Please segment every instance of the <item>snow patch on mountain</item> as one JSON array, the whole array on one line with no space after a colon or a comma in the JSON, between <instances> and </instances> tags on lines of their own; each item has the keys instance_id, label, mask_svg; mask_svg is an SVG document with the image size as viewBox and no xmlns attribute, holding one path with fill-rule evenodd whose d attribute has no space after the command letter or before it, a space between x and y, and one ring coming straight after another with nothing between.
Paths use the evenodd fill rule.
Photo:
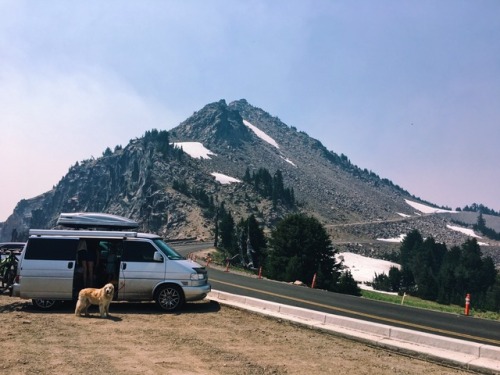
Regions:
<instances>
[{"instance_id":1,"label":"snow patch on mountain","mask_svg":"<svg viewBox=\"0 0 500 375\"><path fill-rule=\"evenodd\" d=\"M388 275L391 267L396 267L400 270L400 265L396 263L384 260L366 257L358 254L347 252L337 253L336 257L337 261L342 260L345 268L349 269L355 281L359 283L372 282L375 274L379 275L383 273Z\"/></svg>"},{"instance_id":2,"label":"snow patch on mountain","mask_svg":"<svg viewBox=\"0 0 500 375\"><path fill-rule=\"evenodd\" d=\"M449 229L463 233L471 237L478 238L483 238L473 233L475 232L471 229L456 226L448 225L447 224L447 228L449 228Z\"/></svg>"},{"instance_id":3,"label":"snow patch on mountain","mask_svg":"<svg viewBox=\"0 0 500 375\"><path fill-rule=\"evenodd\" d=\"M289 159L283 156L280 156L283 160L295 167L296 167L298 166Z\"/></svg>"},{"instance_id":4,"label":"snow patch on mountain","mask_svg":"<svg viewBox=\"0 0 500 375\"><path fill-rule=\"evenodd\" d=\"M211 159L210 155L211 156L217 156L217 155L205 147L202 143L198 142L177 142L173 144L175 148L182 148L182 150L193 158L207 159Z\"/></svg>"},{"instance_id":5,"label":"snow patch on mountain","mask_svg":"<svg viewBox=\"0 0 500 375\"><path fill-rule=\"evenodd\" d=\"M414 208L419 211L425 214L438 213L453 213L457 211L440 209L423 204L411 201L407 199L405 199L406 203Z\"/></svg>"},{"instance_id":6,"label":"snow patch on mountain","mask_svg":"<svg viewBox=\"0 0 500 375\"><path fill-rule=\"evenodd\" d=\"M446 227L451 230L460 232L470 237L473 237L479 239L483 238L479 236L472 230L472 229L449 225L447 223ZM378 241L386 242L399 243L403 242L406 236L406 234L401 234L397 237L393 238L377 238ZM487 243L482 242L478 242L479 245L484 246L489 246L489 244Z\"/></svg>"},{"instance_id":7,"label":"snow patch on mountain","mask_svg":"<svg viewBox=\"0 0 500 375\"><path fill-rule=\"evenodd\" d=\"M215 177L216 181L224 185L226 184L237 183L241 183L242 181L238 179L225 175L221 173L214 172L210 174Z\"/></svg>"},{"instance_id":8,"label":"snow patch on mountain","mask_svg":"<svg viewBox=\"0 0 500 375\"><path fill-rule=\"evenodd\" d=\"M381 238L377 238L378 241L387 242L395 243L399 243L403 241L406 236L406 234L401 234L397 237L393 238L386 238L388 239Z\"/></svg>"},{"instance_id":9,"label":"snow patch on mountain","mask_svg":"<svg viewBox=\"0 0 500 375\"><path fill-rule=\"evenodd\" d=\"M405 218L411 217L411 215L406 214L397 212L398 215Z\"/></svg>"},{"instance_id":10,"label":"snow patch on mountain","mask_svg":"<svg viewBox=\"0 0 500 375\"><path fill-rule=\"evenodd\" d=\"M474 238L481 239L482 237L477 235L472 229L460 227L458 226L447 225L447 228L456 231L463 233L469 236ZM490 244L488 243L478 241L478 244L481 246L490 246Z\"/></svg>"},{"instance_id":11,"label":"snow patch on mountain","mask_svg":"<svg viewBox=\"0 0 500 375\"><path fill-rule=\"evenodd\" d=\"M255 134L255 135L278 149L279 149L279 145L278 144L274 139L258 128L246 120L243 120L244 125L251 129Z\"/></svg>"}]
</instances>

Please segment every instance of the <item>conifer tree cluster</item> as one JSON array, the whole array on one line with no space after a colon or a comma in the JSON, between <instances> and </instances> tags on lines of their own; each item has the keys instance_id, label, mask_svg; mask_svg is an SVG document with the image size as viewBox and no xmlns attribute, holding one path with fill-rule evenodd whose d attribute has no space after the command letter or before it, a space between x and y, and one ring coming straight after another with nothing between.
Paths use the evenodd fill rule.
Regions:
<instances>
[{"instance_id":1,"label":"conifer tree cluster","mask_svg":"<svg viewBox=\"0 0 500 375\"><path fill-rule=\"evenodd\" d=\"M294 189L285 187L284 185L282 172L278 169L273 176L266 168L259 168L258 171L251 174L249 169L247 167L243 180L248 183L254 186L255 189L264 197L272 200L275 206L279 201L290 206L295 206L295 196Z\"/></svg>"},{"instance_id":2,"label":"conifer tree cluster","mask_svg":"<svg viewBox=\"0 0 500 375\"><path fill-rule=\"evenodd\" d=\"M500 216L500 212L498 212L482 204L481 204L474 203L469 206L470 205L466 205L463 209L457 208L457 211L476 212L481 213L479 214L484 214L496 216Z\"/></svg>"},{"instance_id":3,"label":"conifer tree cluster","mask_svg":"<svg viewBox=\"0 0 500 375\"><path fill-rule=\"evenodd\" d=\"M241 218L237 225L230 212L225 209L224 202L217 208L215 231L215 246L222 250L226 255L227 259L246 268L258 269L263 263L267 254L267 240L262 229L253 214L246 219Z\"/></svg>"},{"instance_id":4,"label":"conifer tree cluster","mask_svg":"<svg viewBox=\"0 0 500 375\"><path fill-rule=\"evenodd\" d=\"M162 130L153 129L145 132L144 137L144 142L147 143L151 142L154 143L157 149L162 155L167 160L170 156L179 160L182 158L183 151L181 148L177 148L170 144L169 135L168 131Z\"/></svg>"},{"instance_id":5,"label":"conifer tree cluster","mask_svg":"<svg viewBox=\"0 0 500 375\"><path fill-rule=\"evenodd\" d=\"M474 230L481 233L482 234L487 237L494 240L500 241L500 233L496 232L494 229L487 227L486 222L484 218L482 213L479 213L478 217L477 222L473 227Z\"/></svg>"},{"instance_id":6,"label":"conifer tree cluster","mask_svg":"<svg viewBox=\"0 0 500 375\"><path fill-rule=\"evenodd\" d=\"M472 294L475 308L481 309L498 310L500 306L500 280L491 257L483 257L480 247L475 238L470 238L460 246L454 246L449 251L444 243L438 243L431 237L424 240L417 229L407 234L400 248L400 258L401 270L391 268L389 275L376 275L373 286L377 289L389 290L396 292L405 292L423 299L435 301L444 304L454 304L463 305L466 294Z\"/></svg>"},{"instance_id":7,"label":"conifer tree cluster","mask_svg":"<svg viewBox=\"0 0 500 375\"><path fill-rule=\"evenodd\" d=\"M349 271L341 272L342 264L336 261L335 256L337 252L333 247L330 239L324 227L316 218L307 216L303 214L292 214L281 220L271 234L270 238L266 238L254 215L240 221L237 225L230 212L225 209L223 202L217 210L215 236L216 240L214 245L225 253L227 260L234 264L241 264L243 267L257 269L262 266L267 278L290 282L299 280L309 285L314 277L316 281L316 287L345 294L360 295L360 289Z\"/></svg>"},{"instance_id":8,"label":"conifer tree cluster","mask_svg":"<svg viewBox=\"0 0 500 375\"><path fill-rule=\"evenodd\" d=\"M336 252L327 233L317 219L300 214L293 214L282 220L272 233L270 241L272 251L269 256L267 270L270 278L290 282L300 280L307 283L311 283L313 276L317 273L317 285L321 288L333 290L340 274L339 269L339 264L335 262L334 256Z\"/></svg>"}]
</instances>

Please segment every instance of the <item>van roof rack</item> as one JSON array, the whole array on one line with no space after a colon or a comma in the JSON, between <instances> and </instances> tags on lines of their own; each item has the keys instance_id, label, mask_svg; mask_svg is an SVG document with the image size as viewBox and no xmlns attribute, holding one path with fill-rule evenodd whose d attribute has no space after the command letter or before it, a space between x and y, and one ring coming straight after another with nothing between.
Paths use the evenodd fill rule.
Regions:
<instances>
[{"instance_id":1,"label":"van roof rack","mask_svg":"<svg viewBox=\"0 0 500 375\"><path fill-rule=\"evenodd\" d=\"M138 223L130 219L115 215L103 213L93 213L82 212L78 213L61 213L56 224L60 226L78 229L101 228L113 230L121 230L138 228Z\"/></svg>"},{"instance_id":2,"label":"van roof rack","mask_svg":"<svg viewBox=\"0 0 500 375\"><path fill-rule=\"evenodd\" d=\"M126 238L137 237L137 232L117 231L110 231L88 230L62 230L40 229L29 229L29 236L63 236L78 237L93 238L97 237L106 238Z\"/></svg>"}]
</instances>

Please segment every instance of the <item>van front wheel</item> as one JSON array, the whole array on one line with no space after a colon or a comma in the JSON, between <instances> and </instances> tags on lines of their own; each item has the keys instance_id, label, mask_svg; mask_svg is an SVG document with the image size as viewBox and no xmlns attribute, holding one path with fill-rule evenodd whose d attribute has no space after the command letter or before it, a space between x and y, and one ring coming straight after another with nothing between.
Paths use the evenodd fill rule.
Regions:
<instances>
[{"instance_id":1,"label":"van front wheel","mask_svg":"<svg viewBox=\"0 0 500 375\"><path fill-rule=\"evenodd\" d=\"M155 300L158 305L162 310L169 311L173 311L180 307L183 303L183 295L181 290L178 286L174 285L164 285L157 291Z\"/></svg>"},{"instance_id":2,"label":"van front wheel","mask_svg":"<svg viewBox=\"0 0 500 375\"><path fill-rule=\"evenodd\" d=\"M52 309L55 305L56 304L56 300L46 299L32 299L32 302L35 307L40 310L48 310Z\"/></svg>"}]
</instances>

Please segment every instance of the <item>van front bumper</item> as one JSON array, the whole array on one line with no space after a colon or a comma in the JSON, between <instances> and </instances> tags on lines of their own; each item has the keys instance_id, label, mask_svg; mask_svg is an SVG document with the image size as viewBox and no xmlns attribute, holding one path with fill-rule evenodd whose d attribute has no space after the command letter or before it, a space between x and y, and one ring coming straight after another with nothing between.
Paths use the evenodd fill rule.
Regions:
<instances>
[{"instance_id":1,"label":"van front bumper","mask_svg":"<svg viewBox=\"0 0 500 375\"><path fill-rule=\"evenodd\" d=\"M191 287L183 287L185 301L196 301L204 299L208 294L211 290L211 286L208 282L207 284L201 286Z\"/></svg>"}]
</instances>

